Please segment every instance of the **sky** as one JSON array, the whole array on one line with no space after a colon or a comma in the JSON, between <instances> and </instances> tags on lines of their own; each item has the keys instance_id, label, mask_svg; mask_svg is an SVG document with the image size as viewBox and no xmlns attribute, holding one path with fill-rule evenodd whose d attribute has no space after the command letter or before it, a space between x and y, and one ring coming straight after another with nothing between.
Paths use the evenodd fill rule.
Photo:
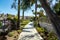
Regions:
<instances>
[{"instance_id":1,"label":"sky","mask_svg":"<svg viewBox=\"0 0 60 40\"><path fill-rule=\"evenodd\" d=\"M17 14L17 10L16 9L12 9L11 6L14 0L0 0L0 15L2 13L7 14L7 13L15 15ZM36 7L33 5L30 10L26 10L25 12L25 16L33 16L33 14L31 10L32 10ZM21 9L20 14L22 17L22 11ZM54 0L53 4L54 6L54 2L55 2ZM38 11L40 10L39 8Z\"/></svg>"},{"instance_id":2,"label":"sky","mask_svg":"<svg viewBox=\"0 0 60 40\"><path fill-rule=\"evenodd\" d=\"M15 15L17 14L17 10L16 9L12 9L11 6L14 0L0 0L0 15L2 13L7 14L7 13ZM25 16L33 16L31 9L27 11L27 9L25 12ZM22 16L22 11L21 9L20 15ZM34 6L31 8L34 9Z\"/></svg>"}]
</instances>

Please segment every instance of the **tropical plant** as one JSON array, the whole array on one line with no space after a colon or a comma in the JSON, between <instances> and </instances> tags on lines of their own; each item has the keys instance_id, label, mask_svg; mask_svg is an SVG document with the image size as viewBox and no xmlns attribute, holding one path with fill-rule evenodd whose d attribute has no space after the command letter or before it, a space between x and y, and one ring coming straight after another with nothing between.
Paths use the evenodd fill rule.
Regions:
<instances>
[{"instance_id":1,"label":"tropical plant","mask_svg":"<svg viewBox=\"0 0 60 40\"><path fill-rule=\"evenodd\" d=\"M28 9L30 8L29 2L27 2L28 0L22 0L21 7L20 8L24 11L22 12L22 20L24 20L24 13ZM24 2L24 1L26 1ZM26 3L25 3L26 2ZM26 3L27 3L27 4Z\"/></svg>"}]
</instances>

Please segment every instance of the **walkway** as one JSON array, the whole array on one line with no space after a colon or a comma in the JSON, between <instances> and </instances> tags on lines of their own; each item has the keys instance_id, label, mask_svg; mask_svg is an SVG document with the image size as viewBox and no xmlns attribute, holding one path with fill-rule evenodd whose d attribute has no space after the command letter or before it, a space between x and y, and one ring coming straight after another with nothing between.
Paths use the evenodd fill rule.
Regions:
<instances>
[{"instance_id":1,"label":"walkway","mask_svg":"<svg viewBox=\"0 0 60 40\"><path fill-rule=\"evenodd\" d=\"M25 27L21 33L20 34L18 40L43 40L43 38L41 37L33 26L33 22L29 22Z\"/></svg>"}]
</instances>

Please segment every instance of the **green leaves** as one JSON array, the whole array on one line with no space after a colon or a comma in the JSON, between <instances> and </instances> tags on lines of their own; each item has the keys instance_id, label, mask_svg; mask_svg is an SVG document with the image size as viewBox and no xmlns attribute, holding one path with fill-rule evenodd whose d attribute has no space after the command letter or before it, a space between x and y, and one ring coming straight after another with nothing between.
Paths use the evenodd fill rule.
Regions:
<instances>
[{"instance_id":1,"label":"green leaves","mask_svg":"<svg viewBox=\"0 0 60 40\"><path fill-rule=\"evenodd\" d=\"M14 0L13 5L12 3L11 8L17 9L16 5L16 1L18 0Z\"/></svg>"},{"instance_id":2,"label":"green leaves","mask_svg":"<svg viewBox=\"0 0 60 40\"><path fill-rule=\"evenodd\" d=\"M53 9L54 9L57 14L60 15L59 11L60 13L60 1L57 3L56 4Z\"/></svg>"},{"instance_id":3,"label":"green leaves","mask_svg":"<svg viewBox=\"0 0 60 40\"><path fill-rule=\"evenodd\" d=\"M39 8L41 8L41 5L39 4L36 6Z\"/></svg>"},{"instance_id":4,"label":"green leaves","mask_svg":"<svg viewBox=\"0 0 60 40\"><path fill-rule=\"evenodd\" d=\"M22 0L22 2L20 8L25 10L30 8L30 0Z\"/></svg>"}]
</instances>

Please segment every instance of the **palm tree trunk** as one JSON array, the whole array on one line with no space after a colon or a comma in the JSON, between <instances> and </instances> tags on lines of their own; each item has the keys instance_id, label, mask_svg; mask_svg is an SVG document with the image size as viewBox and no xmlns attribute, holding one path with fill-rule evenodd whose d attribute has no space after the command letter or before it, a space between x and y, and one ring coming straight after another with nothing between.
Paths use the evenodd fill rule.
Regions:
<instances>
[{"instance_id":1,"label":"palm tree trunk","mask_svg":"<svg viewBox=\"0 0 60 40\"><path fill-rule=\"evenodd\" d=\"M41 4L42 4L42 6L46 12L46 13L52 23L54 28L54 27L59 38L60 38L60 20L56 13L55 13L51 9L50 6L47 4L46 0L40 0ZM60 40L60 39L59 40Z\"/></svg>"},{"instance_id":2,"label":"palm tree trunk","mask_svg":"<svg viewBox=\"0 0 60 40\"><path fill-rule=\"evenodd\" d=\"M17 29L19 29L20 25L20 0L18 0L18 20L17 25Z\"/></svg>"},{"instance_id":3,"label":"palm tree trunk","mask_svg":"<svg viewBox=\"0 0 60 40\"><path fill-rule=\"evenodd\" d=\"M24 21L24 8L23 10L22 18Z\"/></svg>"},{"instance_id":4,"label":"palm tree trunk","mask_svg":"<svg viewBox=\"0 0 60 40\"><path fill-rule=\"evenodd\" d=\"M35 26L37 26L37 0L35 2Z\"/></svg>"}]
</instances>

